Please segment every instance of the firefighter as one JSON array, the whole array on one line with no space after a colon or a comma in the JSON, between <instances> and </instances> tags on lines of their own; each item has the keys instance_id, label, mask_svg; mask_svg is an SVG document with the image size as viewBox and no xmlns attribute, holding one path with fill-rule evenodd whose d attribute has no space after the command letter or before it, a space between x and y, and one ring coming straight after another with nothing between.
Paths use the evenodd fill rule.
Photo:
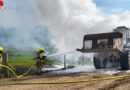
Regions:
<instances>
[{"instance_id":1,"label":"firefighter","mask_svg":"<svg viewBox=\"0 0 130 90\"><path fill-rule=\"evenodd\" d=\"M3 58L3 47L0 47L0 64L2 64ZM0 69L1 71L1 66Z\"/></svg>"},{"instance_id":2,"label":"firefighter","mask_svg":"<svg viewBox=\"0 0 130 90\"><path fill-rule=\"evenodd\" d=\"M42 74L41 70L42 72L42 64L45 58L46 58L44 48L40 48L40 50L41 51L37 52L37 58L36 56L37 60L36 66L37 68L37 74L40 75Z\"/></svg>"}]
</instances>

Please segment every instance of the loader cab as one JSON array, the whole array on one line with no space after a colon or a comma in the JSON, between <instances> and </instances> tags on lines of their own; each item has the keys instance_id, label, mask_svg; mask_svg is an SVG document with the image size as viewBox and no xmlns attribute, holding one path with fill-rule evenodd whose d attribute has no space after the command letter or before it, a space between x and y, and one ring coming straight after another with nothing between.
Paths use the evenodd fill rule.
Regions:
<instances>
[{"instance_id":1,"label":"loader cab","mask_svg":"<svg viewBox=\"0 0 130 90\"><path fill-rule=\"evenodd\" d=\"M113 32L119 32L123 34L123 35L124 48L130 48L130 29L124 26L119 26L121 27L118 27L114 29L113 28Z\"/></svg>"},{"instance_id":2,"label":"loader cab","mask_svg":"<svg viewBox=\"0 0 130 90\"><path fill-rule=\"evenodd\" d=\"M120 26L118 27L114 29L113 28L113 32L119 32L123 34L123 39L125 40L129 38L130 38L130 29L125 26Z\"/></svg>"},{"instance_id":3,"label":"loader cab","mask_svg":"<svg viewBox=\"0 0 130 90\"><path fill-rule=\"evenodd\" d=\"M76 49L79 51L84 53L95 52L117 52L122 51L123 47L123 34L119 32L112 32L108 33L103 33L97 34L85 35L83 41L83 45L82 49Z\"/></svg>"}]
</instances>

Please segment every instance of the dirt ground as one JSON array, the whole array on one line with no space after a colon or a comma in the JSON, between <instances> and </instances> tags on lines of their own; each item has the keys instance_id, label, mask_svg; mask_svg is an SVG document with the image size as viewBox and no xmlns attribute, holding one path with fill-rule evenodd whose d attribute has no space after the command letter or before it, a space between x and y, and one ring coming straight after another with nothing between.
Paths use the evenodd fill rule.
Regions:
<instances>
[{"instance_id":1,"label":"dirt ground","mask_svg":"<svg viewBox=\"0 0 130 90\"><path fill-rule=\"evenodd\" d=\"M34 85L12 85L4 86L0 86L0 90L130 90L130 77L124 77L126 78L121 78L108 80L96 81L88 82L65 84L50 84ZM20 79L8 78L0 79L0 83L6 83L23 82L51 82L68 81L81 80L85 80L95 78L109 77L113 75L104 74L100 72L85 72L83 73L78 73L63 75L52 75L44 74L41 76L35 76L37 75L23 77ZM114 75L112 76L116 76L125 74L127 73L119 73Z\"/></svg>"}]
</instances>

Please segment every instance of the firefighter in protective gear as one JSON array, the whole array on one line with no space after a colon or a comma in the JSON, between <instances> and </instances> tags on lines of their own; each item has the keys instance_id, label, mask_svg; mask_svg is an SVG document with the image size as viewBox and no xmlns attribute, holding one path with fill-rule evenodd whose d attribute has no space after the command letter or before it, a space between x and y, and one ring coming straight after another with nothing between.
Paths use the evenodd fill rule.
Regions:
<instances>
[{"instance_id":1,"label":"firefighter in protective gear","mask_svg":"<svg viewBox=\"0 0 130 90\"><path fill-rule=\"evenodd\" d=\"M37 60L37 65L36 63L37 69L37 74L40 75L42 74L41 70L42 72L42 64L45 58L46 58L44 48L40 48L40 50L41 51L37 52L37 58L36 56Z\"/></svg>"},{"instance_id":2,"label":"firefighter in protective gear","mask_svg":"<svg viewBox=\"0 0 130 90\"><path fill-rule=\"evenodd\" d=\"M2 64L3 60L3 47L0 47L0 64ZM1 71L1 66L0 69Z\"/></svg>"}]
</instances>

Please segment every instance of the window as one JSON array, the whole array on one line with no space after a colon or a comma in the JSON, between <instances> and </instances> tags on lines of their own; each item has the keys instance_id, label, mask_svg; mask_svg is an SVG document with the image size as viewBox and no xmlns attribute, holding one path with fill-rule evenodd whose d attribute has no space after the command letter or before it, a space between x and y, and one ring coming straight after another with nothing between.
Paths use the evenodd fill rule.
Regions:
<instances>
[{"instance_id":1,"label":"window","mask_svg":"<svg viewBox=\"0 0 130 90\"><path fill-rule=\"evenodd\" d=\"M92 40L88 40L86 41L85 42L85 49L92 49Z\"/></svg>"},{"instance_id":2,"label":"window","mask_svg":"<svg viewBox=\"0 0 130 90\"><path fill-rule=\"evenodd\" d=\"M97 41L97 43L100 49L101 48L107 48L108 39L101 39Z\"/></svg>"}]
</instances>

